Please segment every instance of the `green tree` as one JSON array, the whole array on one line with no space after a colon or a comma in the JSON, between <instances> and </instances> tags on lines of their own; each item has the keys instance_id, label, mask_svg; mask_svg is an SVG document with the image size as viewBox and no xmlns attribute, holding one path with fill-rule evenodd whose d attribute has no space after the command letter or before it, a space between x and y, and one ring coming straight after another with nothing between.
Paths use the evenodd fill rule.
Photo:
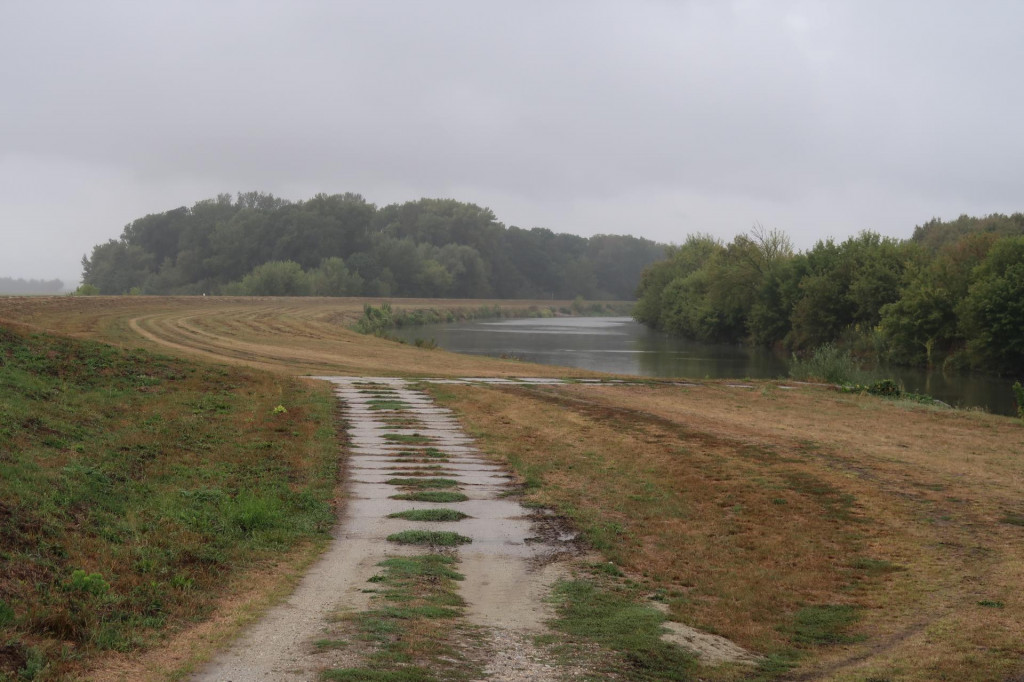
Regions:
<instances>
[{"instance_id":1,"label":"green tree","mask_svg":"<svg viewBox=\"0 0 1024 682\"><path fill-rule=\"evenodd\" d=\"M271 261L258 266L242 279L238 288L230 292L251 296L302 296L310 294L310 285L309 278L298 263L290 261Z\"/></svg>"},{"instance_id":2,"label":"green tree","mask_svg":"<svg viewBox=\"0 0 1024 682\"><path fill-rule=\"evenodd\" d=\"M668 258L649 266L643 271L637 290L637 302L633 314L638 321L663 331L675 331L673 327L679 328L678 319L692 319L692 314L682 312L686 304L678 299L695 295L703 296L706 289L706 283L702 280L684 284L684 280L709 264L713 258L724 251L724 247L718 239L706 234L689 235L682 245L668 247ZM666 321L669 316L677 321L671 325ZM688 322L681 327L691 327ZM671 289L670 284L679 280ZM670 314L669 307L675 311Z\"/></svg>"},{"instance_id":3,"label":"green tree","mask_svg":"<svg viewBox=\"0 0 1024 682\"><path fill-rule=\"evenodd\" d=\"M660 245L638 238L602 235L588 239L540 228L505 228L489 209L451 199L425 199L377 208L357 194L318 194L306 201L291 202L260 192L244 192L234 199L226 194L130 222L115 245L100 245L85 265L88 276L106 293L119 293L138 287L147 294L191 294L220 290L231 282L230 291L239 292L242 280L258 266L275 261L290 261L313 273L325 258L337 257L363 279L365 291L376 295L487 297L571 297L575 294L630 298L640 271L660 256Z\"/></svg>"},{"instance_id":4,"label":"green tree","mask_svg":"<svg viewBox=\"0 0 1024 682\"><path fill-rule=\"evenodd\" d=\"M458 298L488 298L492 291L489 279L489 267L477 250L471 246L451 243L446 245L440 249L436 256L437 261L442 264L450 274L452 279L449 295Z\"/></svg>"},{"instance_id":5,"label":"green tree","mask_svg":"<svg viewBox=\"0 0 1024 682\"><path fill-rule=\"evenodd\" d=\"M711 268L705 267L696 270L687 275L675 277L665 288L662 297L664 305L659 321L662 329L674 334L701 341L725 341L723 331L728 328L721 311L715 308L708 294L713 281Z\"/></svg>"},{"instance_id":6,"label":"green tree","mask_svg":"<svg viewBox=\"0 0 1024 682\"><path fill-rule=\"evenodd\" d=\"M452 276L442 264L436 260L429 258L418 262L415 284L410 294L428 298L440 298L446 296L450 290L453 282Z\"/></svg>"},{"instance_id":7,"label":"green tree","mask_svg":"<svg viewBox=\"0 0 1024 682\"><path fill-rule=\"evenodd\" d=\"M350 271L342 258L332 257L323 260L316 269L308 273L308 277L310 294L316 296L356 296L362 293L363 281L359 274Z\"/></svg>"},{"instance_id":8,"label":"green tree","mask_svg":"<svg viewBox=\"0 0 1024 682\"><path fill-rule=\"evenodd\" d=\"M595 290L591 298L615 300L627 300L633 298L642 273L648 265L666 256L666 247L650 240L627 235L614 235L598 234L588 239L585 252L577 262L588 263L588 269L593 275Z\"/></svg>"},{"instance_id":9,"label":"green tree","mask_svg":"<svg viewBox=\"0 0 1024 682\"><path fill-rule=\"evenodd\" d=\"M994 245L983 262L975 271L974 278L967 295L958 308L961 318L961 328L967 340L967 348L974 365L1002 373L1024 375L1024 237L1003 239Z\"/></svg>"},{"instance_id":10,"label":"green tree","mask_svg":"<svg viewBox=\"0 0 1024 682\"><path fill-rule=\"evenodd\" d=\"M141 287L153 270L153 256L141 247L122 241L109 240L108 242L94 247L91 257L82 257L83 283L95 286L101 294L110 295L124 294L134 287Z\"/></svg>"},{"instance_id":11,"label":"green tree","mask_svg":"<svg viewBox=\"0 0 1024 682\"><path fill-rule=\"evenodd\" d=\"M903 291L900 299L882 307L879 327L886 345L886 350L889 359L902 364L924 364L930 367L936 362L936 351L950 351L952 336L957 330L956 302L948 289L928 271L921 273L913 278Z\"/></svg>"},{"instance_id":12,"label":"green tree","mask_svg":"<svg viewBox=\"0 0 1024 682\"><path fill-rule=\"evenodd\" d=\"M800 297L794 304L791 316L792 328L787 340L792 349L812 348L841 338L851 332L855 335L870 335L878 323L882 306L899 299L905 261L905 257L895 240L880 237L877 233L865 231L838 244L831 240L819 241L806 256L806 273L799 282Z\"/></svg>"},{"instance_id":13,"label":"green tree","mask_svg":"<svg viewBox=\"0 0 1024 682\"><path fill-rule=\"evenodd\" d=\"M719 320L718 338L731 341L750 340L767 345L781 339L788 330L787 315L774 315L768 310L771 305L782 304L783 282L781 278L791 272L787 266L793 257L792 243L783 231L766 229L758 224L749 234L738 235L711 264L709 297L711 306L718 312Z\"/></svg>"}]
</instances>

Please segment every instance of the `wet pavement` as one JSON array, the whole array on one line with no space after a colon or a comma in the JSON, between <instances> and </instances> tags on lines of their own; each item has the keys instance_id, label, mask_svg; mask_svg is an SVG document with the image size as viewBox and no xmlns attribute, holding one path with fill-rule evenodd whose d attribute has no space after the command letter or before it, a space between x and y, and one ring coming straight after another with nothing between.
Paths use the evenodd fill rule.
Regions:
<instances>
[{"instance_id":1,"label":"wet pavement","mask_svg":"<svg viewBox=\"0 0 1024 682\"><path fill-rule=\"evenodd\" d=\"M430 549L395 544L386 540L389 534L412 529L454 531L473 540L454 551L459 558L460 592L466 602L465 617L471 623L493 629L491 644L497 657L509 655L500 648L511 641L521 648L528 633L542 631L551 611L544 598L551 584L565 573L557 559L578 553L573 534L559 533L547 516L527 509L508 497L514 491L511 473L487 459L464 432L450 411L435 405L428 395L399 378L317 377L331 382L342 404L348 439L346 506L332 546L303 579L292 596L269 613L193 679L208 682L248 682L258 680L316 680L321 669L332 665L331 654L316 650L314 643L326 631L328 620L338 613L368 609L367 580L377 572L377 564L390 556L422 553ZM427 522L388 517L397 511L450 508L469 515L461 521ZM424 489L448 490L465 494L465 501L440 503L394 499L394 495ZM453 482L441 488L421 487L435 477ZM547 384L554 380L528 379L521 384Z\"/></svg>"}]
</instances>

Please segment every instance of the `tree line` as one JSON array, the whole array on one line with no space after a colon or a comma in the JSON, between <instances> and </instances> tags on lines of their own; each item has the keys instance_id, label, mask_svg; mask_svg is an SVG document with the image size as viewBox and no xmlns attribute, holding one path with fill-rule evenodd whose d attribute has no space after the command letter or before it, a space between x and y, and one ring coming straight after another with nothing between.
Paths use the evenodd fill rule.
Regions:
<instances>
[{"instance_id":1,"label":"tree line","mask_svg":"<svg viewBox=\"0 0 1024 682\"><path fill-rule=\"evenodd\" d=\"M750 343L801 353L827 343L836 343L861 356L880 362L961 369L969 368L1024 377L1024 213L978 217L963 216L950 222L936 219L917 227L909 240L897 240L867 231L838 243L831 239L819 241L809 251L796 253L784 232L758 227L726 244L705 234L690 235L682 245L670 247L668 257L645 270L639 284L635 318L656 329L702 341Z\"/></svg>"},{"instance_id":2,"label":"tree line","mask_svg":"<svg viewBox=\"0 0 1024 682\"><path fill-rule=\"evenodd\" d=\"M98 293L365 296L483 298L632 299L642 269L665 255L665 246L633 236L601 235L585 238L541 228L524 229L499 223L490 209L450 199L423 199L379 208L357 194L319 194L308 200L292 202L258 191L218 197L135 220L125 227L119 239L97 245L83 260L83 286Z\"/></svg>"},{"instance_id":3,"label":"tree line","mask_svg":"<svg viewBox=\"0 0 1024 682\"><path fill-rule=\"evenodd\" d=\"M0 294L18 295L35 294L56 294L61 292L64 286L63 282L59 279L47 280L28 279L5 277L0 277Z\"/></svg>"}]
</instances>

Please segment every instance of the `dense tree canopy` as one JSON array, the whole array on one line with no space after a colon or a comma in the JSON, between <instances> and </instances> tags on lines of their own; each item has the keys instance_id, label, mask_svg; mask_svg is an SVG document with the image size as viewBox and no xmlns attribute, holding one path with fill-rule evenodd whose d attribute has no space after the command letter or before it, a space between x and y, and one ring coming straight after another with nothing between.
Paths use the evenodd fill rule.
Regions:
<instances>
[{"instance_id":1,"label":"dense tree canopy","mask_svg":"<svg viewBox=\"0 0 1024 682\"><path fill-rule=\"evenodd\" d=\"M449 199L425 199L378 208L357 194L317 195L307 201L289 202L264 193L248 192L233 198L229 195L137 219L124 228L121 238L94 247L91 255L83 257L84 283L97 287L101 293L187 294L216 293L243 295L357 295L480 298L632 299L642 270L665 254L663 245L631 236L601 235L587 238L535 228L504 227L490 209Z\"/></svg>"},{"instance_id":2,"label":"dense tree canopy","mask_svg":"<svg viewBox=\"0 0 1024 682\"><path fill-rule=\"evenodd\" d=\"M667 259L652 265L641 275L635 317L652 327L698 340L746 342L798 351L837 341L864 355L900 363L930 365L945 362L1008 374L1024 375L1024 214L964 217L948 222L933 220L916 229L912 238L901 242L868 231L839 243L825 239L805 253L794 253L785 234L758 228L726 245L706 235L691 236L681 246L671 247Z\"/></svg>"}]
</instances>

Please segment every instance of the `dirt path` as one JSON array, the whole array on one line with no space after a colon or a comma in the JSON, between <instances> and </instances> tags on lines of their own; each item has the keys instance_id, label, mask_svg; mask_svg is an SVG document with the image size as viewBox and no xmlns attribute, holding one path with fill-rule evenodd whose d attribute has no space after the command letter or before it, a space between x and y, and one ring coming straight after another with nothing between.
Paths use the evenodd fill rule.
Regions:
<instances>
[{"instance_id":1,"label":"dirt path","mask_svg":"<svg viewBox=\"0 0 1024 682\"><path fill-rule=\"evenodd\" d=\"M347 377L323 377L333 382L344 405L350 441L348 505L331 548L303 579L295 593L192 679L207 682L246 682L258 680L315 680L323 668L350 664L344 651L318 651L313 642L325 636L329 620L341 612L356 612L368 609L367 583L385 558L423 552L387 541L387 535L412 528L455 531L473 540L459 551L460 593L467 603L465 619L488 630L483 642L491 680L555 679L554 670L533 647L527 635L543 630L543 621L551 616L543 599L551 583L564 573L558 558L570 556L576 549L569 537L536 542L544 522L517 503L506 498L512 480L506 471L484 459L447 410L435 406L423 392L411 390L403 380ZM454 479L469 500L445 504L390 499L397 489L389 480L428 474ZM470 517L458 522L427 523L387 517L393 512L443 507L456 508ZM429 447L446 455L441 470L427 458L398 453L424 453ZM406 406L402 409L391 409L393 403Z\"/></svg>"}]
</instances>

